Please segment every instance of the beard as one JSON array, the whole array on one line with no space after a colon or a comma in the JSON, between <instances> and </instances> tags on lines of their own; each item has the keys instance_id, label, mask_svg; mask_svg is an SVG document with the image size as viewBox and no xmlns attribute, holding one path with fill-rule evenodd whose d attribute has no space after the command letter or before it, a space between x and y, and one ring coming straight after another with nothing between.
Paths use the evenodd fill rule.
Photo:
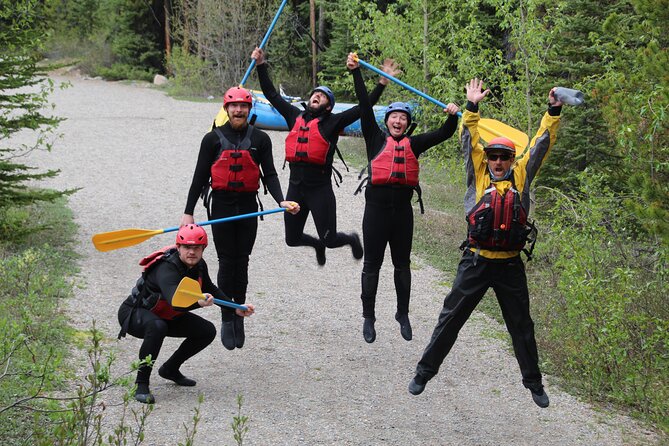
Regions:
<instances>
[{"instance_id":1,"label":"beard","mask_svg":"<svg viewBox=\"0 0 669 446\"><path fill-rule=\"evenodd\" d=\"M308 111L314 116L318 116L325 113L326 109L329 105L330 104L322 104L316 107L313 107L310 105L307 106Z\"/></svg>"},{"instance_id":2,"label":"beard","mask_svg":"<svg viewBox=\"0 0 669 446\"><path fill-rule=\"evenodd\" d=\"M235 130L240 130L245 128L248 124L247 120L248 116L235 116L233 117L229 117L229 122L231 127Z\"/></svg>"}]
</instances>

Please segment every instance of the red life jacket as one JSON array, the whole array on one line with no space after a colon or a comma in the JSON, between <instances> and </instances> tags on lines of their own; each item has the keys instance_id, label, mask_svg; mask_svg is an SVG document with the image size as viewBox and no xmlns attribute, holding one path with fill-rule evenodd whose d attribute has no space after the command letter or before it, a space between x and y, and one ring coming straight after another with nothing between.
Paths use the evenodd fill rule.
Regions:
<instances>
[{"instance_id":1,"label":"red life jacket","mask_svg":"<svg viewBox=\"0 0 669 446\"><path fill-rule=\"evenodd\" d=\"M250 150L252 150L250 137L254 126L248 125L246 134L240 143L236 146L225 137L219 128L213 129L219 137L221 148L214 162L211 167L211 186L213 190L218 190L242 192L257 192L259 188L260 172L259 166L252 157Z\"/></svg>"},{"instance_id":2,"label":"red life jacket","mask_svg":"<svg viewBox=\"0 0 669 446\"><path fill-rule=\"evenodd\" d=\"M318 124L321 118L312 119L307 125L302 114L297 117L295 124L285 139L286 161L291 162L304 162L319 165L325 165L328 152L330 148L330 144L321 134L318 128Z\"/></svg>"},{"instance_id":3,"label":"red life jacket","mask_svg":"<svg viewBox=\"0 0 669 446\"><path fill-rule=\"evenodd\" d=\"M419 166L418 161L411 148L409 138L405 136L398 143L393 137L388 136L381 150L370 162L371 185L392 184L397 184L411 186L417 186L419 181Z\"/></svg>"},{"instance_id":4,"label":"red life jacket","mask_svg":"<svg viewBox=\"0 0 669 446\"><path fill-rule=\"evenodd\" d=\"M159 317L166 320L172 320L184 315L186 312L177 310L161 295L155 295L153 296L146 296L143 302L147 302L149 307L148 309ZM161 261L172 261L174 264L178 259L177 245L170 245L154 252L143 258L139 263L143 268L143 277L145 277L151 269ZM149 294L149 290L144 286L140 293ZM198 275L198 282L202 287L202 277Z\"/></svg>"},{"instance_id":5,"label":"red life jacket","mask_svg":"<svg viewBox=\"0 0 669 446\"><path fill-rule=\"evenodd\" d=\"M522 206L520 193L516 190L512 180L512 186L504 195L500 195L494 185L490 186L479 201L467 215L468 229L468 241L470 246L495 251L508 251L523 250L532 228L527 221L527 212Z\"/></svg>"}]
</instances>

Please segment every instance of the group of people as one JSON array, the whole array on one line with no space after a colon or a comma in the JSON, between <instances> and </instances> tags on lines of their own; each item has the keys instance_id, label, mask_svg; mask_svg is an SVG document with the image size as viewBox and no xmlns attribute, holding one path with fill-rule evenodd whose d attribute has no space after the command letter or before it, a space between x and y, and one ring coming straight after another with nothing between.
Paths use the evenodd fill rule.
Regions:
<instances>
[{"instance_id":1,"label":"group of people","mask_svg":"<svg viewBox=\"0 0 669 446\"><path fill-rule=\"evenodd\" d=\"M142 363L137 374L135 399L148 404L156 401L149 388L149 377L165 336L184 337L183 343L158 371L161 377L187 387L196 382L180 373L180 365L211 343L217 334L214 325L189 311L213 305L215 298L246 305L244 310L233 310L221 305L221 343L228 349L242 348L245 341L244 318L253 315L256 306L246 303L249 258L255 242L258 224L256 217L211 225L218 262L217 286L211 281L202 254L209 241L205 230L194 223L193 210L200 196L207 197L207 213L212 219L257 212L260 184L284 210L285 240L287 245L313 247L318 265L326 264L326 249L349 245L354 259L364 259L361 278L362 336L368 344L376 341L375 306L378 283L386 246L390 247L397 301L395 318L399 324L401 337L408 341L413 337L409 314L411 286L410 256L413 236L412 196L419 191L420 154L451 137L457 129L459 106L450 102L443 111L447 116L440 128L413 136L412 110L408 103L394 102L385 109L384 128L378 126L373 109L389 80L383 76L369 95L356 56L350 53L345 64L352 75L358 105L340 113L333 113L335 95L324 85L314 88L303 110L282 98L269 77L264 51L258 47L252 52L262 92L288 124L289 132L285 142L285 158L291 172L285 199L274 166L270 137L248 120L253 98L245 88L233 87L224 93L223 106L229 119L203 137L175 244L142 258L143 274L119 310L120 337L128 333L143 340L139 353ZM502 136L492 139L484 147L478 130L479 114L478 105L489 93L479 79L472 79L466 86L467 97L460 137L466 167L467 189L465 203L468 233L452 291L447 295L436 326L408 388L410 393L419 395L441 365L455 341L459 331L485 293L491 286L497 295L524 381L537 405L547 408L549 401L542 384L524 266L520 256L532 229L527 219L530 185L554 142L562 103L549 91L549 107L527 154L517 159L514 142ZM336 200L332 185L333 161L341 131L360 118L368 162L365 195L362 241L356 232L346 233L337 231ZM171 306L180 280L186 276L199 281L204 295L189 308L178 309ZM398 74L398 66L388 58L381 67L390 77ZM303 232L310 213L318 235Z\"/></svg>"}]
</instances>

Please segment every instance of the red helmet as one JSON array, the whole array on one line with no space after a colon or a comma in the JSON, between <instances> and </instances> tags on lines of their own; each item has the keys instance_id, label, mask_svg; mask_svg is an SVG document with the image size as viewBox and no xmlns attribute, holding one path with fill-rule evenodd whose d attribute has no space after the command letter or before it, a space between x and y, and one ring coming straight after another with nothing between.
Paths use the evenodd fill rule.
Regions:
<instances>
[{"instance_id":1,"label":"red helmet","mask_svg":"<svg viewBox=\"0 0 669 446\"><path fill-rule=\"evenodd\" d=\"M178 231L176 237L176 245L203 245L206 247L208 244L208 237L206 231L202 227L195 224L189 224L181 227Z\"/></svg>"},{"instance_id":2,"label":"red helmet","mask_svg":"<svg viewBox=\"0 0 669 446\"><path fill-rule=\"evenodd\" d=\"M228 104L233 103L246 103L252 106L252 102L253 104L251 93L247 90L241 87L233 87L224 92L224 97L223 108L227 107Z\"/></svg>"},{"instance_id":3,"label":"red helmet","mask_svg":"<svg viewBox=\"0 0 669 446\"><path fill-rule=\"evenodd\" d=\"M515 156L516 151L515 144L509 139L505 137L497 137L490 140L488 144L484 149L486 152L494 149L498 150L509 151Z\"/></svg>"}]
</instances>

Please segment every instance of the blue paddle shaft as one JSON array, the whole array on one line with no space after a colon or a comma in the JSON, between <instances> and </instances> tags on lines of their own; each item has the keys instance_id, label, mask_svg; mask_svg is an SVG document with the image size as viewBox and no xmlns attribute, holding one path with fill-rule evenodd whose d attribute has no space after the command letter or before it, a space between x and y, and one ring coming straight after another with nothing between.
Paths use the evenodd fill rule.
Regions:
<instances>
[{"instance_id":1,"label":"blue paddle shaft","mask_svg":"<svg viewBox=\"0 0 669 446\"><path fill-rule=\"evenodd\" d=\"M264 215L286 211L282 207L274 209L239 215L228 217L207 221L196 223L197 225L202 226L215 224L224 222L228 222L247 218L251 218L259 216ZM179 226L163 229L163 233L170 232L178 231Z\"/></svg>"},{"instance_id":2,"label":"blue paddle shaft","mask_svg":"<svg viewBox=\"0 0 669 446\"><path fill-rule=\"evenodd\" d=\"M442 108L446 108L447 105L440 101L407 84L400 80L370 64L358 58L358 63L363 66L392 81L403 87L408 90L418 95ZM463 113L459 112L456 114L461 117Z\"/></svg>"},{"instance_id":3,"label":"blue paddle shaft","mask_svg":"<svg viewBox=\"0 0 669 446\"><path fill-rule=\"evenodd\" d=\"M287 0L283 0L268 29L264 37L259 46L262 49L265 45L271 34L275 26L278 19L284 8L287 3ZM256 63L255 59L252 59L250 64L241 82L240 81L240 86L243 86L246 82Z\"/></svg>"},{"instance_id":4,"label":"blue paddle shaft","mask_svg":"<svg viewBox=\"0 0 669 446\"><path fill-rule=\"evenodd\" d=\"M227 301L215 298L214 299L214 303L218 304L219 305L228 307L241 310L243 311L247 311L248 309L249 308L244 305L242 305Z\"/></svg>"}]
</instances>

